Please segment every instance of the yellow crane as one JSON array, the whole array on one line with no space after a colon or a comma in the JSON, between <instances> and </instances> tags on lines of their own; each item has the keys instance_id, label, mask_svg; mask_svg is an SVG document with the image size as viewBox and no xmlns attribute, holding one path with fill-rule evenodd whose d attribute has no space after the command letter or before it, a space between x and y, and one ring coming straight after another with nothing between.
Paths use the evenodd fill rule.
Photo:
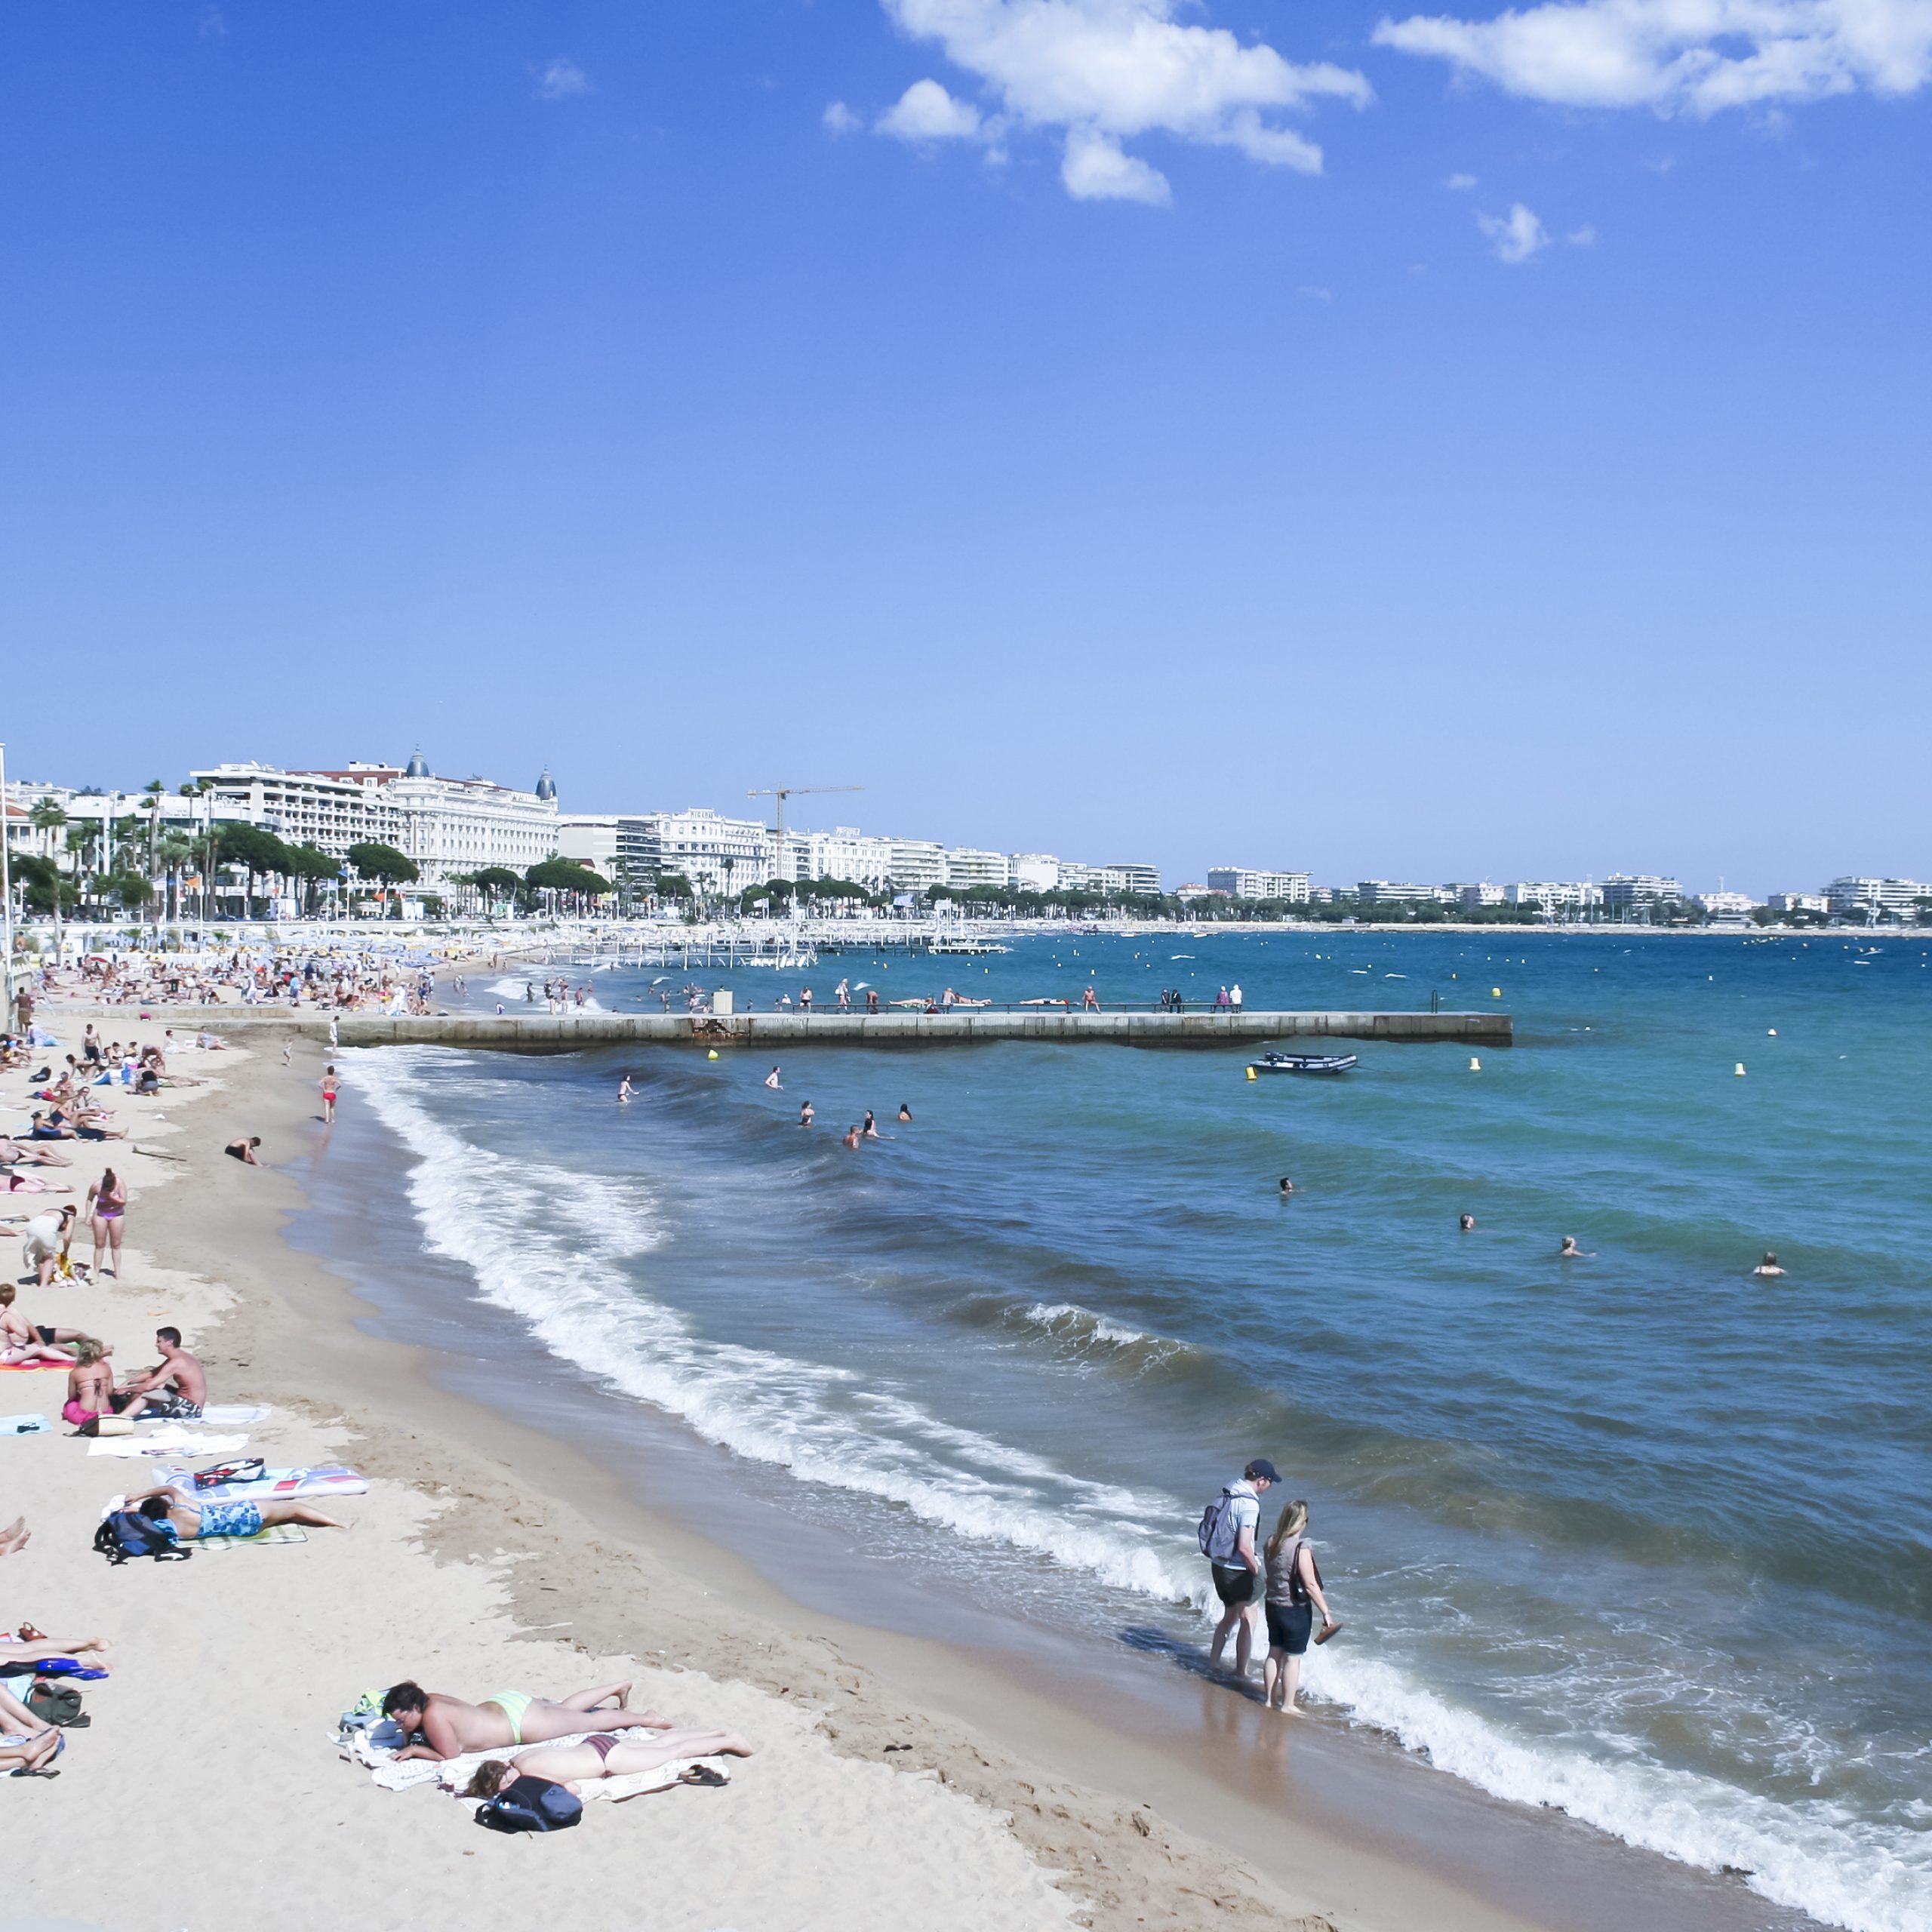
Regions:
<instances>
[{"instance_id":1,"label":"yellow crane","mask_svg":"<svg viewBox=\"0 0 1932 1932\"><path fill-rule=\"evenodd\" d=\"M777 801L775 833L782 836L784 831L785 801L792 795L836 792L854 792L865 789L861 786L793 786L755 789L747 791L747 797L771 796Z\"/></svg>"}]
</instances>

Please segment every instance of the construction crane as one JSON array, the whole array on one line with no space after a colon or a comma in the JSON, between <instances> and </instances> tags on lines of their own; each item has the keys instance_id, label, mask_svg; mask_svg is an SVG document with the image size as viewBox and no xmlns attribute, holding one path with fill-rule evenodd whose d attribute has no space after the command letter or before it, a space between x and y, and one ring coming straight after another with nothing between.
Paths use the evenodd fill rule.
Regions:
<instances>
[{"instance_id":1,"label":"construction crane","mask_svg":"<svg viewBox=\"0 0 1932 1932\"><path fill-rule=\"evenodd\" d=\"M747 797L772 796L777 801L775 832L781 837L784 831L785 800L794 795L840 792L854 792L865 789L861 786L794 786L756 789L747 791Z\"/></svg>"}]
</instances>

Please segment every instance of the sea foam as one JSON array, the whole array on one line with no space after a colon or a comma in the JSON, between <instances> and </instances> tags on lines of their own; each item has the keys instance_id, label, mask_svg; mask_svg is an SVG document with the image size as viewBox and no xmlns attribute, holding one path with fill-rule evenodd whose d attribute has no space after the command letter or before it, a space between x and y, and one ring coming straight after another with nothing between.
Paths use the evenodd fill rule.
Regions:
<instances>
[{"instance_id":1,"label":"sea foam","mask_svg":"<svg viewBox=\"0 0 1932 1932\"><path fill-rule=\"evenodd\" d=\"M408 1187L429 1249L465 1266L485 1300L522 1317L543 1346L624 1393L681 1417L705 1438L810 1481L878 1498L951 1533L1047 1555L1112 1587L1207 1613L1204 1569L1183 1531L1196 1511L1175 1497L1088 1481L832 1367L703 1337L681 1314L640 1294L634 1265L663 1239L647 1182L509 1159L471 1143L435 1117L409 1078L429 1048L378 1048L383 1075L358 1086L374 1112L417 1158ZM1828 1803L1784 1802L1644 1758L1618 1740L1530 1739L1446 1700L1366 1651L1373 1634L1358 1629L1335 1647L1310 1652L1306 1680L1310 1694L1340 1706L1350 1723L1383 1731L1441 1768L1503 1799L1556 1807L1627 1842L1707 1869L1740 1871L1761 1897L1855 1932L1915 1932L1932 1921L1932 1869L1922 1834L1863 1821ZM1134 1349L1161 1341L1072 1303L1035 1303L1023 1311L1027 1323L1084 1344Z\"/></svg>"}]
</instances>

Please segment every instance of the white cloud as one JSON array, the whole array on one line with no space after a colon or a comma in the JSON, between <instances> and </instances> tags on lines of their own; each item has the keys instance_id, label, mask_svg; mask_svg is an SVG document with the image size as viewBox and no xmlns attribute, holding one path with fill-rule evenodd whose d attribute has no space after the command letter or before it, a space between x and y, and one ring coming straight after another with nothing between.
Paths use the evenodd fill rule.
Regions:
<instances>
[{"instance_id":1,"label":"white cloud","mask_svg":"<svg viewBox=\"0 0 1932 1932\"><path fill-rule=\"evenodd\" d=\"M1457 173L1447 177L1444 183L1444 187L1452 192L1467 192L1474 189L1478 184L1478 177L1466 173Z\"/></svg>"},{"instance_id":2,"label":"white cloud","mask_svg":"<svg viewBox=\"0 0 1932 1932\"><path fill-rule=\"evenodd\" d=\"M1075 128L1067 134L1062 166L1062 180L1069 195L1081 200L1125 199L1164 207L1171 201L1171 189L1166 177L1143 160L1126 154L1111 137L1091 128Z\"/></svg>"},{"instance_id":3,"label":"white cloud","mask_svg":"<svg viewBox=\"0 0 1932 1932\"><path fill-rule=\"evenodd\" d=\"M1168 186L1157 169L1124 151L1122 140L1154 132L1196 143L1233 147L1256 162L1318 174L1321 149L1275 118L1326 97L1365 107L1373 94L1361 75L1327 63L1291 63L1266 44L1242 45L1229 31L1177 20L1194 0L881 0L890 17L911 38L937 42L953 63L980 80L1012 121L1063 134L1063 182L1077 198L1167 201Z\"/></svg>"},{"instance_id":4,"label":"white cloud","mask_svg":"<svg viewBox=\"0 0 1932 1932\"><path fill-rule=\"evenodd\" d=\"M880 131L912 142L976 138L980 131L981 121L978 111L969 103L955 99L941 84L928 78L913 82L894 106L881 116L878 124Z\"/></svg>"},{"instance_id":5,"label":"white cloud","mask_svg":"<svg viewBox=\"0 0 1932 1932\"><path fill-rule=\"evenodd\" d=\"M1478 214L1477 225L1491 242L1498 259L1507 264L1520 265L1550 244L1551 238L1540 220L1521 202L1513 205L1506 217Z\"/></svg>"},{"instance_id":6,"label":"white cloud","mask_svg":"<svg viewBox=\"0 0 1932 1932\"><path fill-rule=\"evenodd\" d=\"M1595 245L1598 238L1597 233L1592 225L1586 224L1567 234L1564 238L1570 245L1582 247L1591 247Z\"/></svg>"},{"instance_id":7,"label":"white cloud","mask_svg":"<svg viewBox=\"0 0 1932 1932\"><path fill-rule=\"evenodd\" d=\"M842 136L857 131L862 125L860 118L843 101L834 100L828 104L823 112L821 122L827 131L835 136Z\"/></svg>"},{"instance_id":8,"label":"white cloud","mask_svg":"<svg viewBox=\"0 0 1932 1932\"><path fill-rule=\"evenodd\" d=\"M537 92L546 100L559 100L586 93L589 85L586 72L572 60L560 56L549 61L537 75Z\"/></svg>"},{"instance_id":9,"label":"white cloud","mask_svg":"<svg viewBox=\"0 0 1932 1932\"><path fill-rule=\"evenodd\" d=\"M1864 89L1887 96L1911 93L1932 78L1932 6L1925 0L1554 0L1477 22L1438 15L1382 20L1374 32L1376 44L1448 61L1462 72L1490 79L1509 92L1545 102L1575 106L1644 106L1708 117L1729 107L1814 99Z\"/></svg>"}]
</instances>

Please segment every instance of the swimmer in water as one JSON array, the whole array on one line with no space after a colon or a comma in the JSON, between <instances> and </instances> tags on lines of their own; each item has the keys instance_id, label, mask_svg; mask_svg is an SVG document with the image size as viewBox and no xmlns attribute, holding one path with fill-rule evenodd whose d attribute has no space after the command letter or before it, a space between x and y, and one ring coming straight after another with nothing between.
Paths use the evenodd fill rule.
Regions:
<instances>
[{"instance_id":1,"label":"swimmer in water","mask_svg":"<svg viewBox=\"0 0 1932 1932\"><path fill-rule=\"evenodd\" d=\"M865 1111L862 1128L863 1137L875 1140L880 1138L872 1110L869 1109Z\"/></svg>"},{"instance_id":2,"label":"swimmer in water","mask_svg":"<svg viewBox=\"0 0 1932 1932\"><path fill-rule=\"evenodd\" d=\"M803 1128L809 1128L813 1123L815 1112L808 1100L801 1103L798 1124Z\"/></svg>"},{"instance_id":3,"label":"swimmer in water","mask_svg":"<svg viewBox=\"0 0 1932 1932\"><path fill-rule=\"evenodd\" d=\"M763 1083L766 1087L774 1091L781 1090L780 1067L775 1064Z\"/></svg>"},{"instance_id":4,"label":"swimmer in water","mask_svg":"<svg viewBox=\"0 0 1932 1932\"><path fill-rule=\"evenodd\" d=\"M1459 1217L1459 1231L1466 1232L1475 1231L1477 1224L1473 1214L1464 1213Z\"/></svg>"},{"instance_id":5,"label":"swimmer in water","mask_svg":"<svg viewBox=\"0 0 1932 1932\"><path fill-rule=\"evenodd\" d=\"M860 1144L860 1131L857 1125L850 1126L842 1138L842 1144L849 1149L857 1150Z\"/></svg>"},{"instance_id":6,"label":"swimmer in water","mask_svg":"<svg viewBox=\"0 0 1932 1932\"><path fill-rule=\"evenodd\" d=\"M1576 1237L1567 1235L1562 1237L1559 1253L1559 1259L1593 1258L1592 1254L1586 1254L1580 1249Z\"/></svg>"},{"instance_id":7,"label":"swimmer in water","mask_svg":"<svg viewBox=\"0 0 1932 1932\"><path fill-rule=\"evenodd\" d=\"M1291 1179L1284 1176L1281 1178L1278 1185L1278 1192L1284 1197L1291 1195L1295 1191Z\"/></svg>"},{"instance_id":8,"label":"swimmer in water","mask_svg":"<svg viewBox=\"0 0 1932 1932\"><path fill-rule=\"evenodd\" d=\"M1767 1278L1783 1276L1786 1272L1778 1264L1774 1254L1768 1251L1764 1254L1762 1262L1752 1271L1754 1277Z\"/></svg>"},{"instance_id":9,"label":"swimmer in water","mask_svg":"<svg viewBox=\"0 0 1932 1932\"><path fill-rule=\"evenodd\" d=\"M617 1097L620 1103L627 1103L633 1097L633 1091L627 1073L621 1077Z\"/></svg>"},{"instance_id":10,"label":"swimmer in water","mask_svg":"<svg viewBox=\"0 0 1932 1932\"><path fill-rule=\"evenodd\" d=\"M909 1124L913 1118L909 1106L903 1102L897 1112L897 1118L900 1122Z\"/></svg>"}]
</instances>

